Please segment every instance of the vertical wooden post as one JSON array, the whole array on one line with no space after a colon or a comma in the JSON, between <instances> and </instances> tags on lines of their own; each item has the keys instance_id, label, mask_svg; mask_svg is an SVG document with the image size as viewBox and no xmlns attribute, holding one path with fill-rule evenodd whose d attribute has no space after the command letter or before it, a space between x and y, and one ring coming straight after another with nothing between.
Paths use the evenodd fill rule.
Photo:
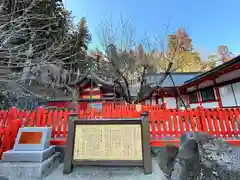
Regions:
<instances>
[{"instance_id":1,"label":"vertical wooden post","mask_svg":"<svg viewBox=\"0 0 240 180\"><path fill-rule=\"evenodd\" d=\"M142 133L143 155L144 170L144 174L151 174L152 172L152 160L151 156L150 141L150 136L149 129L148 124L149 126L148 117L148 112L143 112L142 114L141 112L142 124Z\"/></svg>"},{"instance_id":2,"label":"vertical wooden post","mask_svg":"<svg viewBox=\"0 0 240 180\"><path fill-rule=\"evenodd\" d=\"M201 130L204 132L208 132L207 126L206 123L206 115L205 111L201 106L199 109L198 107L198 112L199 118L201 125Z\"/></svg>"},{"instance_id":3,"label":"vertical wooden post","mask_svg":"<svg viewBox=\"0 0 240 180\"><path fill-rule=\"evenodd\" d=\"M196 123L198 131L198 132L202 132L203 130L202 118L201 111L202 107L197 107L195 110L196 119Z\"/></svg>"},{"instance_id":4,"label":"vertical wooden post","mask_svg":"<svg viewBox=\"0 0 240 180\"><path fill-rule=\"evenodd\" d=\"M198 102L200 103L200 107L202 107L202 103L200 90L199 89L197 84L197 94Z\"/></svg>"},{"instance_id":5,"label":"vertical wooden post","mask_svg":"<svg viewBox=\"0 0 240 180\"><path fill-rule=\"evenodd\" d=\"M219 88L217 85L215 78L213 81L214 83L215 90L218 103L219 108L222 108L222 104L221 99Z\"/></svg>"},{"instance_id":6,"label":"vertical wooden post","mask_svg":"<svg viewBox=\"0 0 240 180\"><path fill-rule=\"evenodd\" d=\"M164 101L164 97L162 95L162 104L166 103Z\"/></svg>"},{"instance_id":7,"label":"vertical wooden post","mask_svg":"<svg viewBox=\"0 0 240 180\"><path fill-rule=\"evenodd\" d=\"M67 139L67 143L65 147L64 157L65 155L64 161L63 174L70 174L72 171L73 166L72 165L73 152L74 148L74 143L73 139L75 135L75 126L74 121L70 120L69 122L68 120L68 128Z\"/></svg>"},{"instance_id":8,"label":"vertical wooden post","mask_svg":"<svg viewBox=\"0 0 240 180\"><path fill-rule=\"evenodd\" d=\"M179 109L178 102L178 96L176 95L175 97L176 101L176 109ZM181 101L180 100L180 102L181 102Z\"/></svg>"},{"instance_id":9,"label":"vertical wooden post","mask_svg":"<svg viewBox=\"0 0 240 180\"><path fill-rule=\"evenodd\" d=\"M190 98L188 93L187 98L187 107L190 107Z\"/></svg>"}]
</instances>

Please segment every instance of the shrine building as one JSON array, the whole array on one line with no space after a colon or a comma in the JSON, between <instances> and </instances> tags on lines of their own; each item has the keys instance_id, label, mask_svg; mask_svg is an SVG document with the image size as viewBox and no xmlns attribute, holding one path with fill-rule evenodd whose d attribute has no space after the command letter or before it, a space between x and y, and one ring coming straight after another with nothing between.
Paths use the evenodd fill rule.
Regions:
<instances>
[{"instance_id":1,"label":"shrine building","mask_svg":"<svg viewBox=\"0 0 240 180\"><path fill-rule=\"evenodd\" d=\"M165 104L166 108L174 109L203 107L204 108L219 108L236 107L240 106L240 99L236 97L240 96L240 56L238 56L229 61L222 64L209 71L202 73L198 72L182 73L175 72L171 73L171 79L169 75L164 79L161 85L146 98L141 101L141 104L149 104L153 105L160 104ZM97 76L91 75L89 74L81 79L77 84L78 90L78 99L77 101L79 109L84 110L91 106L94 106L100 108L103 103L117 103L115 104L125 103L124 99L120 95L120 94L108 80L104 81ZM147 73L145 76L145 84L157 83L159 81L164 77L165 73ZM60 108L67 107L71 100L72 99L66 99L64 100L58 99L48 101L48 106L55 106Z\"/></svg>"}]
</instances>

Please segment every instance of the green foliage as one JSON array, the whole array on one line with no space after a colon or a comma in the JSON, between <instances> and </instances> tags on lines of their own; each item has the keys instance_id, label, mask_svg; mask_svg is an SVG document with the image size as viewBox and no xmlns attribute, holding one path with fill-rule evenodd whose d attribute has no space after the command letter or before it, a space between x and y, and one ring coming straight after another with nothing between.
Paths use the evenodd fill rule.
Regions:
<instances>
[{"instance_id":1,"label":"green foliage","mask_svg":"<svg viewBox=\"0 0 240 180\"><path fill-rule=\"evenodd\" d=\"M183 29L179 29L176 34L168 36L168 47L167 51L159 53L159 59L156 59L155 66L159 66L158 71L163 71L164 73L167 69L170 62L173 63L172 66L171 71L180 72L193 72L200 71L202 66L202 62L199 53L196 52L192 50L192 41L191 39L186 33Z\"/></svg>"},{"instance_id":2,"label":"green foliage","mask_svg":"<svg viewBox=\"0 0 240 180\"><path fill-rule=\"evenodd\" d=\"M82 17L79 24L78 40L77 43L77 49L81 50L82 48L86 50L87 50L87 47L88 45L91 41L92 40L91 35L89 32L87 25L86 18L84 17Z\"/></svg>"},{"instance_id":3,"label":"green foliage","mask_svg":"<svg viewBox=\"0 0 240 180\"><path fill-rule=\"evenodd\" d=\"M168 37L168 51L163 53L163 55L164 55L160 61L160 66L163 71L165 71L168 66L168 65L171 61L173 63L171 72L172 71L181 72L194 72L201 71L202 67L202 62L199 53L198 53L194 51L193 50L192 40L182 28L179 28L176 34L170 35Z\"/></svg>"},{"instance_id":4,"label":"green foliage","mask_svg":"<svg viewBox=\"0 0 240 180\"><path fill-rule=\"evenodd\" d=\"M181 53L177 54L177 59L180 61L174 65L177 65L176 70L178 72L196 72L201 71L202 63L199 53L195 52L179 52Z\"/></svg>"}]
</instances>

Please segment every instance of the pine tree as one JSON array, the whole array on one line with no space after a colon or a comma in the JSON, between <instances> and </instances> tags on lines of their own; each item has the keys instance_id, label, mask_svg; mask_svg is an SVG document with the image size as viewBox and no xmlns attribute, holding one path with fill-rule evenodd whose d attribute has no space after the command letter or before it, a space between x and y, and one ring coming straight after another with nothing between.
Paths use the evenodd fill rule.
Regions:
<instances>
[{"instance_id":1,"label":"pine tree","mask_svg":"<svg viewBox=\"0 0 240 180\"><path fill-rule=\"evenodd\" d=\"M84 50L87 50L88 45L91 41L92 40L91 35L89 32L87 25L86 18L84 17L82 17L79 24L79 28L78 37L77 47L80 51L83 47Z\"/></svg>"}]
</instances>

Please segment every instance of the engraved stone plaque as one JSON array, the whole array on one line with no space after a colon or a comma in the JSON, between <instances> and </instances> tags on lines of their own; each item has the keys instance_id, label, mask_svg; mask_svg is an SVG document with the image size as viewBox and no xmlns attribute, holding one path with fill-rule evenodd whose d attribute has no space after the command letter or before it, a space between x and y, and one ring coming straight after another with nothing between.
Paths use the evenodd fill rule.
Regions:
<instances>
[{"instance_id":1,"label":"engraved stone plaque","mask_svg":"<svg viewBox=\"0 0 240 180\"><path fill-rule=\"evenodd\" d=\"M47 149L49 146L51 136L51 132L52 128L48 127L24 127L19 129L18 134L16 138L14 146L13 151L39 151Z\"/></svg>"},{"instance_id":2,"label":"engraved stone plaque","mask_svg":"<svg viewBox=\"0 0 240 180\"><path fill-rule=\"evenodd\" d=\"M43 134L42 132L22 132L19 140L19 144L41 144L41 141Z\"/></svg>"}]
</instances>

